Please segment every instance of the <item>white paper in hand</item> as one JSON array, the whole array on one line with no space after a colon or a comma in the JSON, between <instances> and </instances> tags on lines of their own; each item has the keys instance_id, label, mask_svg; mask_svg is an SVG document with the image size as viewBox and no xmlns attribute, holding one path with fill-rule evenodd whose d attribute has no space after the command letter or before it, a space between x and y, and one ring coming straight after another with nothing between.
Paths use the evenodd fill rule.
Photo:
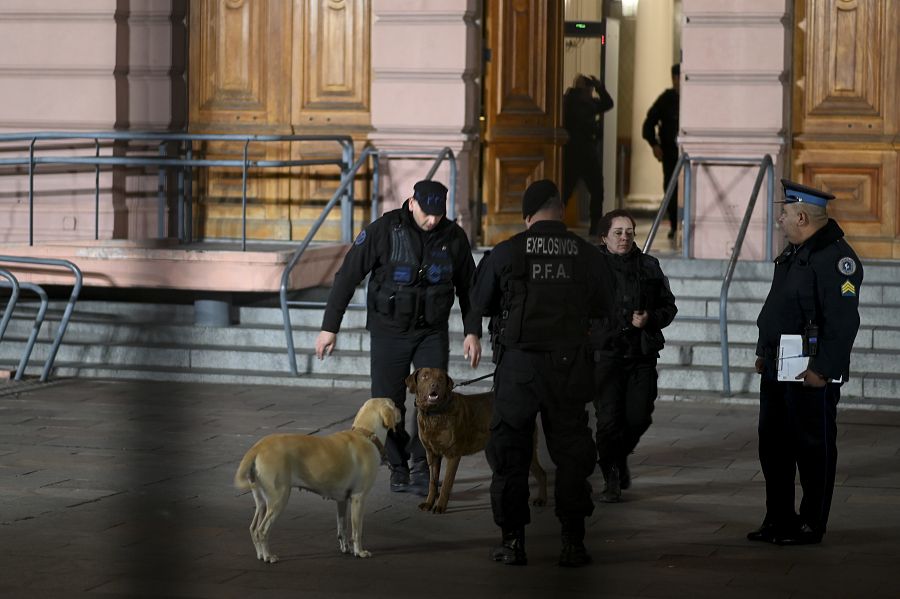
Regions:
<instances>
[{"instance_id":1,"label":"white paper in hand","mask_svg":"<svg viewBox=\"0 0 900 599\"><path fill-rule=\"evenodd\" d=\"M777 363L778 365L777 376L778 381L795 382L803 382L803 379L796 378L800 373L807 369L809 358L803 355L803 343L801 335L781 335ZM831 382L839 383L843 381L841 376L840 378Z\"/></svg>"},{"instance_id":2,"label":"white paper in hand","mask_svg":"<svg viewBox=\"0 0 900 599\"><path fill-rule=\"evenodd\" d=\"M781 335L777 363L778 367L777 372L777 379L780 381L797 382L803 381L795 378L807 368L808 361L808 357L803 355L803 344L801 335Z\"/></svg>"}]
</instances>

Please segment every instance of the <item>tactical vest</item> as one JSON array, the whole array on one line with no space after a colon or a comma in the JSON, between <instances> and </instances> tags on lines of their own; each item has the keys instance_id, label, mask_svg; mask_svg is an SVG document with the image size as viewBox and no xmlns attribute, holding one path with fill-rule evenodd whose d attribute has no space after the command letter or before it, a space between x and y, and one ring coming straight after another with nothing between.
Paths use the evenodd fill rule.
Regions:
<instances>
[{"instance_id":1,"label":"tactical vest","mask_svg":"<svg viewBox=\"0 0 900 599\"><path fill-rule=\"evenodd\" d=\"M534 234L527 231L511 239L513 260L511 267L501 275L500 286L502 294L500 319L497 324L500 344L505 347L539 351L548 351L581 345L587 341L588 315L587 256L583 254L580 239L568 232Z\"/></svg>"},{"instance_id":2,"label":"tactical vest","mask_svg":"<svg viewBox=\"0 0 900 599\"><path fill-rule=\"evenodd\" d=\"M453 273L453 258L449 240L450 227L441 237L425 236L422 250L423 254L421 262L413 249L412 230L398 217L391 227L391 250L389 262L373 274L373 284L370 289L371 307L380 314L392 320L401 328L420 327L437 327L446 326L454 300Z\"/></svg>"}]
</instances>

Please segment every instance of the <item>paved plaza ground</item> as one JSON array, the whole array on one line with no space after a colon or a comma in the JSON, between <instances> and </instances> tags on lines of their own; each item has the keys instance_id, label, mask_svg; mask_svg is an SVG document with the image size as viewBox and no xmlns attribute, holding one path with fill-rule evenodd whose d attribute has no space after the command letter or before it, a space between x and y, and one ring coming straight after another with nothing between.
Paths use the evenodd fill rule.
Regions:
<instances>
[{"instance_id":1,"label":"paved plaza ground","mask_svg":"<svg viewBox=\"0 0 900 599\"><path fill-rule=\"evenodd\" d=\"M558 568L558 525L551 506L534 509L527 533L528 567L507 567L487 558L499 535L492 522L488 494L490 471L482 454L463 459L448 514L420 513L417 495L389 493L387 468L382 468L366 507L364 544L374 555L366 560L339 554L335 537L335 504L297 490L272 535L272 548L283 560L273 565L257 562L247 530L253 509L253 498L232 488L233 473L244 451L259 437L275 431L321 434L348 428L366 392L227 385L61 380L46 385L10 383L0 387L0 598L129 597L265 598L286 597L484 597L725 598L900 597L900 412L840 411L838 479L829 531L822 545L788 548L747 542L744 535L763 518L764 488L756 456L756 407L719 402L658 401L653 424L633 457L634 485L620 505L598 504L588 523L587 543L595 563L579 570ZM542 445L542 462L552 476L553 467ZM591 478L596 492L602 487L598 472Z\"/></svg>"}]
</instances>

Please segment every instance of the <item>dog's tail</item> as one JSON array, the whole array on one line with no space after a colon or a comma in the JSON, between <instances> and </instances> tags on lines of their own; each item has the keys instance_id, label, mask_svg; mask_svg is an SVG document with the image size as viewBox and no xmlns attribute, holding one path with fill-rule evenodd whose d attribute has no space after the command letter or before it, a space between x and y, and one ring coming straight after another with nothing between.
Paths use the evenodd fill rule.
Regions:
<instances>
[{"instance_id":1,"label":"dog's tail","mask_svg":"<svg viewBox=\"0 0 900 599\"><path fill-rule=\"evenodd\" d=\"M258 451L255 444L244 456L235 474L234 481L235 487L241 490L248 490L255 486L256 480L255 461Z\"/></svg>"}]
</instances>

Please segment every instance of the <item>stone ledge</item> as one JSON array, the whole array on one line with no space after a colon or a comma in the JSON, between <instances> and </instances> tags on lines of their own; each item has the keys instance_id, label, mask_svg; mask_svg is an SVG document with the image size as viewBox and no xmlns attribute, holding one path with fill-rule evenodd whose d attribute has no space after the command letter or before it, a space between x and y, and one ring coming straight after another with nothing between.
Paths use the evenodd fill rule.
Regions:
<instances>
[{"instance_id":1,"label":"stone ledge","mask_svg":"<svg viewBox=\"0 0 900 599\"><path fill-rule=\"evenodd\" d=\"M38 246L18 245L0 245L0 255L70 260L82 270L85 286L120 288L144 288L236 292L277 292L280 288L282 274L297 246L258 244L243 252L237 244L213 243L198 243L181 246L151 241L144 243L111 241L44 244ZM310 246L292 272L289 284L291 290L330 285L348 248L348 244L335 243ZM1 266L13 271L19 280L38 284L72 285L72 275L67 269L1 262Z\"/></svg>"}]
</instances>

